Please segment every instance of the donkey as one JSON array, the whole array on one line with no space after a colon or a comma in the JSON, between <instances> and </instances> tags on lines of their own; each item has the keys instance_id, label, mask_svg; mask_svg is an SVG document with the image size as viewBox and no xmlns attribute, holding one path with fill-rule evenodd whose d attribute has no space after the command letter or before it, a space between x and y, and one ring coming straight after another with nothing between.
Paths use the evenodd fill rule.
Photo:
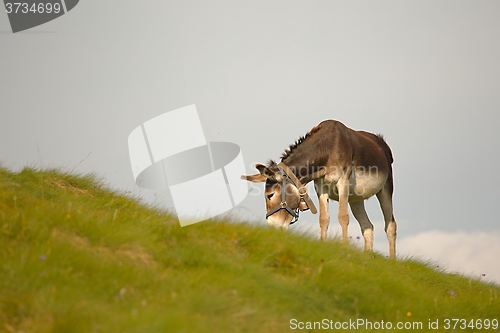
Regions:
<instances>
[{"instance_id":1,"label":"donkey","mask_svg":"<svg viewBox=\"0 0 500 333\"><path fill-rule=\"evenodd\" d=\"M310 130L306 135L301 137L283 153L279 164L271 160L266 165L256 164L259 174L244 176L240 178L253 182L265 182L266 219L269 225L286 229L298 220L299 212L309 209L315 215L317 211L307 192L306 184L313 180L319 203L319 221L321 232L321 240L325 240L330 222L329 207L329 198L339 202L338 219L342 229L342 241L347 242L349 221L348 204L361 229L364 239L364 250L373 250L373 225L368 218L363 201L376 195L383 213L388 241L390 258L395 258L397 226L393 213L392 195L393 193L392 152L382 136L363 131L356 131L335 120L325 120Z\"/></svg>"}]
</instances>

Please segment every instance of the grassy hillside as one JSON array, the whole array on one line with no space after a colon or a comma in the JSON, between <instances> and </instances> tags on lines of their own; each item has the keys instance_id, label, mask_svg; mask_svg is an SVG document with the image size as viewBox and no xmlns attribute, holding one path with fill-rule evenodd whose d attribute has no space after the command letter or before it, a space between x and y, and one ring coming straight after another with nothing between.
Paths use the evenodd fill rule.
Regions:
<instances>
[{"instance_id":1,"label":"grassy hillside","mask_svg":"<svg viewBox=\"0 0 500 333\"><path fill-rule=\"evenodd\" d=\"M500 318L500 288L467 278L438 272L421 263L408 260L391 261L373 253L366 253L334 241L323 243L301 236L260 227L222 222L205 222L182 228L174 218L163 212L139 203L134 199L114 194L92 176L76 176L52 170L39 171L27 168L16 174L0 167L0 332L278 332L299 331L318 322L324 328L353 329L356 322L358 331L370 331L367 321L375 328L417 325L421 321L423 330L427 331L430 319L443 332L448 325L463 333L463 322L446 321L452 319L475 320L469 331L500 331L492 327Z\"/></svg>"}]
</instances>

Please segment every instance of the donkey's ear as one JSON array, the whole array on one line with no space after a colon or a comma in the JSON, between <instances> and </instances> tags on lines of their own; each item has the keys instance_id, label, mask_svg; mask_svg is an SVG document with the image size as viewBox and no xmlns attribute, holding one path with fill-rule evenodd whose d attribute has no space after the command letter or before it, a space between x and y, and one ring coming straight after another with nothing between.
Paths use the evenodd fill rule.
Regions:
<instances>
[{"instance_id":1,"label":"donkey's ear","mask_svg":"<svg viewBox=\"0 0 500 333\"><path fill-rule=\"evenodd\" d=\"M272 174L270 170L264 165L260 164L256 164L255 167L260 173L262 175L266 177L267 179L267 176Z\"/></svg>"},{"instance_id":2,"label":"donkey's ear","mask_svg":"<svg viewBox=\"0 0 500 333\"><path fill-rule=\"evenodd\" d=\"M243 180L251 181L252 182L264 182L268 179L265 176L259 173L258 174L252 175L242 175L241 178Z\"/></svg>"},{"instance_id":3,"label":"donkey's ear","mask_svg":"<svg viewBox=\"0 0 500 333\"><path fill-rule=\"evenodd\" d=\"M282 178L280 173L273 170L271 168L261 164L257 164L255 167L258 169L261 174L262 175L267 179L271 181L274 181L281 182Z\"/></svg>"},{"instance_id":4,"label":"donkey's ear","mask_svg":"<svg viewBox=\"0 0 500 333\"><path fill-rule=\"evenodd\" d=\"M242 174L241 179L253 182L265 182L267 179L265 172L266 167L265 166L261 164L257 164L256 167L259 171L260 173L253 175L246 175L248 176L243 175Z\"/></svg>"}]
</instances>

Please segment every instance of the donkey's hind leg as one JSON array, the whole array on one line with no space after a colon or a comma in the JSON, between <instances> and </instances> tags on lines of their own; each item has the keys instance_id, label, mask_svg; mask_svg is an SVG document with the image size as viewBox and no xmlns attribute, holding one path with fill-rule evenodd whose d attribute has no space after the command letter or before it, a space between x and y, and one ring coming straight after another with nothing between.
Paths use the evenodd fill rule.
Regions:
<instances>
[{"instance_id":1,"label":"donkey's hind leg","mask_svg":"<svg viewBox=\"0 0 500 333\"><path fill-rule=\"evenodd\" d=\"M393 213L393 204L392 199L393 187L393 183L392 174L390 174L384 187L377 195L384 216L385 224L385 232L386 232L389 244L389 255L391 259L394 259L396 255L396 248L397 226Z\"/></svg>"},{"instance_id":2,"label":"donkey's hind leg","mask_svg":"<svg viewBox=\"0 0 500 333\"><path fill-rule=\"evenodd\" d=\"M364 201L357 201L355 202L350 202L351 211L358 222L360 226L364 239L364 251L373 251L373 225L370 221L366 212L365 208Z\"/></svg>"}]
</instances>

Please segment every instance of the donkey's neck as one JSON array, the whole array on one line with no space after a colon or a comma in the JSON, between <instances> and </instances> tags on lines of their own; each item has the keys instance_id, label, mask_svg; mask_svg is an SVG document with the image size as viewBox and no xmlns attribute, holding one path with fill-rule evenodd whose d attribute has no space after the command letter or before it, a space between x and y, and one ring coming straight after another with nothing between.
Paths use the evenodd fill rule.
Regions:
<instances>
[{"instance_id":1,"label":"donkey's neck","mask_svg":"<svg viewBox=\"0 0 500 333\"><path fill-rule=\"evenodd\" d=\"M299 179L303 178L309 181L313 179L307 179L314 175L318 175L319 172L326 167L327 157L325 153L322 153L326 150L321 149L321 136L312 136L307 137L293 147L284 154L281 161L289 167Z\"/></svg>"}]
</instances>

